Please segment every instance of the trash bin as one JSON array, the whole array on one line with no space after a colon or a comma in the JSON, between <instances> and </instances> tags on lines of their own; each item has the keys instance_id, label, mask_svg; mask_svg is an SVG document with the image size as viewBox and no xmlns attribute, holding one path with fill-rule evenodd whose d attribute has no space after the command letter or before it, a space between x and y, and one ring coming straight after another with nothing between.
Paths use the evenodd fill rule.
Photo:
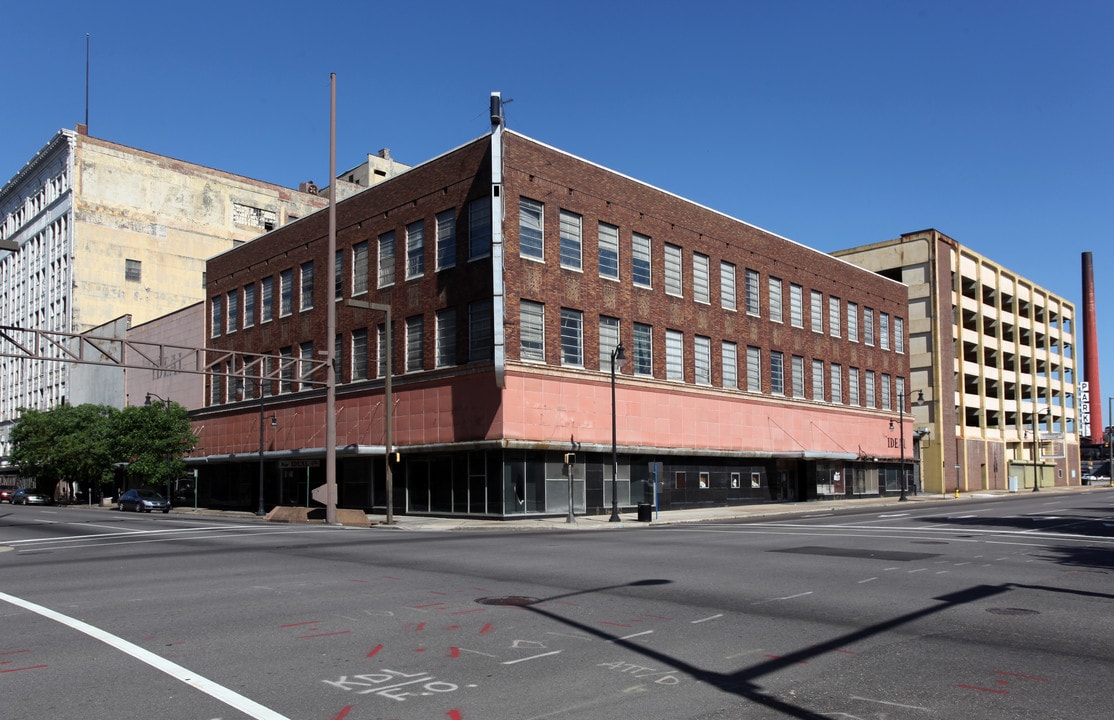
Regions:
<instances>
[{"instance_id":1,"label":"trash bin","mask_svg":"<svg viewBox=\"0 0 1114 720\"><path fill-rule=\"evenodd\" d=\"M1008 491L1012 493L1018 492L1019 485L1017 476L1008 476Z\"/></svg>"},{"instance_id":2,"label":"trash bin","mask_svg":"<svg viewBox=\"0 0 1114 720\"><path fill-rule=\"evenodd\" d=\"M652 517L653 505L646 503L639 503L637 507L637 520L640 522L652 522Z\"/></svg>"}]
</instances>

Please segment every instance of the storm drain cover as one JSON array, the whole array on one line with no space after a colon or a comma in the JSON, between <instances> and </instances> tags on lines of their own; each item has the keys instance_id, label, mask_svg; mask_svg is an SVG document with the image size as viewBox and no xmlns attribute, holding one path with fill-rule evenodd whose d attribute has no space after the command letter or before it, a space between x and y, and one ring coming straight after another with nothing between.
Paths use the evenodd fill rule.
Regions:
<instances>
[{"instance_id":1,"label":"storm drain cover","mask_svg":"<svg viewBox=\"0 0 1114 720\"><path fill-rule=\"evenodd\" d=\"M1030 615L1039 614L1039 611L1030 609L1016 608L988 608L987 612L994 614L1010 616Z\"/></svg>"},{"instance_id":2,"label":"storm drain cover","mask_svg":"<svg viewBox=\"0 0 1114 720\"><path fill-rule=\"evenodd\" d=\"M783 553L813 555L833 557L842 557L862 559L874 559L892 561L901 561L908 562L929 559L940 555L936 553L930 553L895 551L876 549L859 550L817 546L807 546L773 551Z\"/></svg>"},{"instance_id":3,"label":"storm drain cover","mask_svg":"<svg viewBox=\"0 0 1114 720\"><path fill-rule=\"evenodd\" d=\"M522 607L531 605L542 602L537 598L522 596L506 596L502 597L484 597L476 600L477 603L485 605Z\"/></svg>"}]
</instances>

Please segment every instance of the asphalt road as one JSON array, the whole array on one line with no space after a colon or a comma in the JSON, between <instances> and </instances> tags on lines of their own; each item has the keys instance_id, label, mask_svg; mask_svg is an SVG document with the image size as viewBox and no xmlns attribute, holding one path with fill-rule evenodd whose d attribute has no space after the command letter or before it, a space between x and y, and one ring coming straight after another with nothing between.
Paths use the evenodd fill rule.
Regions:
<instances>
[{"instance_id":1,"label":"asphalt road","mask_svg":"<svg viewBox=\"0 0 1114 720\"><path fill-rule=\"evenodd\" d=\"M0 718L223 720L597 719L904 718L1108 718L1114 715L1114 489L951 503L932 503L755 521L580 532L432 532L270 524L256 520L129 514L97 509L0 506Z\"/></svg>"}]
</instances>

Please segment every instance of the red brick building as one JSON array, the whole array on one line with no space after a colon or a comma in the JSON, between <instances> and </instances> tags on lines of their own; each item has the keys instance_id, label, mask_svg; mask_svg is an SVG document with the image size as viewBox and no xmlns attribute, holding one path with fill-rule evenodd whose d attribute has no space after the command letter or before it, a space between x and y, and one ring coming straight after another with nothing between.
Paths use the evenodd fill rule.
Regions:
<instances>
[{"instance_id":1,"label":"red brick building","mask_svg":"<svg viewBox=\"0 0 1114 720\"><path fill-rule=\"evenodd\" d=\"M617 451L617 501L624 510L656 497L660 509L879 493L900 488L899 459L913 447L904 380L908 375L906 286L505 129L496 121L492 132L337 203L336 277L328 278L328 213L319 211L208 262L207 345L288 358L259 392L251 379L212 376L207 407L192 414L202 439L195 459L205 503L255 508L259 457L263 457L265 505L307 503L308 489L325 483L325 389L298 382L299 358L323 360L333 343L335 357L338 506L384 511L384 390L386 334L382 314L348 306L349 299L392 306L393 439L401 458L393 473L396 512L504 516L568 512L570 454L575 512L604 513L611 509L612 441ZM327 282L336 286L336 338L326 337ZM612 433L611 355L621 343L626 360L616 370L614 439Z\"/></svg>"}]
</instances>

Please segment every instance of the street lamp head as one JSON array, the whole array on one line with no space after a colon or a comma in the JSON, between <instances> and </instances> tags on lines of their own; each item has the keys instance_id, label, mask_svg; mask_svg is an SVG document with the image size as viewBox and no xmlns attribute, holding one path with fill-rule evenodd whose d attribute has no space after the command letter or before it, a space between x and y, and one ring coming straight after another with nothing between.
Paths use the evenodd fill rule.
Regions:
<instances>
[{"instance_id":1,"label":"street lamp head","mask_svg":"<svg viewBox=\"0 0 1114 720\"><path fill-rule=\"evenodd\" d=\"M923 394L923 390L918 390L917 395L916 404L919 405L923 404L925 402Z\"/></svg>"},{"instance_id":2,"label":"street lamp head","mask_svg":"<svg viewBox=\"0 0 1114 720\"><path fill-rule=\"evenodd\" d=\"M889 430L892 431L895 429L895 425L893 419L892 421L892 417L889 421Z\"/></svg>"},{"instance_id":3,"label":"street lamp head","mask_svg":"<svg viewBox=\"0 0 1114 720\"><path fill-rule=\"evenodd\" d=\"M277 416L273 413L270 419L272 429L277 427Z\"/></svg>"},{"instance_id":4,"label":"street lamp head","mask_svg":"<svg viewBox=\"0 0 1114 720\"><path fill-rule=\"evenodd\" d=\"M626 359L625 348L621 342L612 350L611 359L616 366L621 366Z\"/></svg>"},{"instance_id":5,"label":"street lamp head","mask_svg":"<svg viewBox=\"0 0 1114 720\"><path fill-rule=\"evenodd\" d=\"M146 395L144 405L146 407L150 407L151 405L152 399L151 401L152 396L150 392L149 391Z\"/></svg>"}]
</instances>

